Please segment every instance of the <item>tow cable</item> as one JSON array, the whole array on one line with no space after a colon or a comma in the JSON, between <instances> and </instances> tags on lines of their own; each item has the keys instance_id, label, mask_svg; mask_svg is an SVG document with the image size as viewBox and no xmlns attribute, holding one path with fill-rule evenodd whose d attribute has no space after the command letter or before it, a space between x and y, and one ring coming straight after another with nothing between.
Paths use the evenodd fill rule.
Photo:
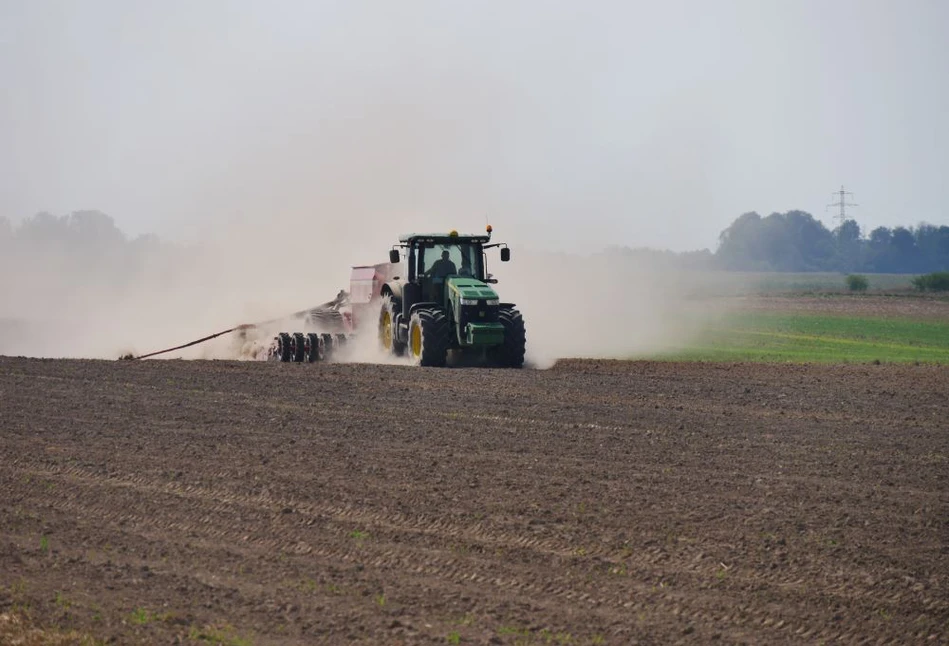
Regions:
<instances>
[{"instance_id":1,"label":"tow cable","mask_svg":"<svg viewBox=\"0 0 949 646\"><path fill-rule=\"evenodd\" d=\"M136 356L130 353L121 356L119 360L140 360L182 349L196 345L235 331L255 328L256 324L244 324L195 340L185 344L158 351Z\"/></svg>"}]
</instances>

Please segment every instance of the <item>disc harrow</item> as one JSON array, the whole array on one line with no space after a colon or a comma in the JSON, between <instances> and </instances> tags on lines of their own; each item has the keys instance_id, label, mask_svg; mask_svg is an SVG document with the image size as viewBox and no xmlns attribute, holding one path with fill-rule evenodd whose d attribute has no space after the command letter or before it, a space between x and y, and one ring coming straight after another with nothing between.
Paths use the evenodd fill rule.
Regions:
<instances>
[{"instance_id":1,"label":"disc harrow","mask_svg":"<svg viewBox=\"0 0 949 646\"><path fill-rule=\"evenodd\" d=\"M282 362L305 363L315 363L331 360L338 351L345 347L349 339L349 335L338 333L304 333L298 332L294 333L280 332L272 340L268 355L269 360Z\"/></svg>"}]
</instances>

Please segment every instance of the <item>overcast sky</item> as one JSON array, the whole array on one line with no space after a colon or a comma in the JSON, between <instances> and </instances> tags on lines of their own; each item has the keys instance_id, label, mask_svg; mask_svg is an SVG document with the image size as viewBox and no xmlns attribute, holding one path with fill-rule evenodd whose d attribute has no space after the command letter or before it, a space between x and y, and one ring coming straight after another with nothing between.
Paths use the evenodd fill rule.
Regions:
<instances>
[{"instance_id":1,"label":"overcast sky","mask_svg":"<svg viewBox=\"0 0 949 646\"><path fill-rule=\"evenodd\" d=\"M169 2L0 0L0 214L16 220L44 209L57 213L93 207L107 212L130 234L153 232L170 239L196 237L230 218L266 224L272 214L290 214L305 221L365 223L394 237L405 228L479 228L489 218L497 230L535 248L592 250L610 244L688 249L716 246L719 232L742 212L803 209L832 224L825 206L842 183L856 194L856 219L864 226L949 222L949 44L949 2L942 0L611 2L355 2L204 0Z\"/></svg>"}]
</instances>

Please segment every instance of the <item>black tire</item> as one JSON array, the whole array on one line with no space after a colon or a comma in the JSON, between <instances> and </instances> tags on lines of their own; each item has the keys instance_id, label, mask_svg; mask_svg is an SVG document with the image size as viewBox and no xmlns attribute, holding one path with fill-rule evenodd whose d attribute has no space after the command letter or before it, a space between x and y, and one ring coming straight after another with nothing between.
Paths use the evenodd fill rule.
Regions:
<instances>
[{"instance_id":1,"label":"black tire","mask_svg":"<svg viewBox=\"0 0 949 646\"><path fill-rule=\"evenodd\" d=\"M330 360L333 356L335 349L335 345L333 335L328 333L323 333L321 337L323 341L324 356L324 360Z\"/></svg>"},{"instance_id":2,"label":"black tire","mask_svg":"<svg viewBox=\"0 0 949 646\"><path fill-rule=\"evenodd\" d=\"M289 362L291 359L291 338L289 334L285 333L279 333L274 340L274 345L272 355L274 359L283 362Z\"/></svg>"},{"instance_id":3,"label":"black tire","mask_svg":"<svg viewBox=\"0 0 949 646\"><path fill-rule=\"evenodd\" d=\"M400 301L388 294L383 298L378 329L380 344L383 350L395 356L402 356L405 352L406 345L398 340L397 331L395 327L395 317L397 312L401 312L402 305Z\"/></svg>"},{"instance_id":4,"label":"black tire","mask_svg":"<svg viewBox=\"0 0 949 646\"><path fill-rule=\"evenodd\" d=\"M448 350L451 343L451 337L452 331L449 319L441 309L431 308L419 308L413 312L410 320L409 331L409 355L417 365L429 367L443 367L446 363Z\"/></svg>"},{"instance_id":5,"label":"black tire","mask_svg":"<svg viewBox=\"0 0 949 646\"><path fill-rule=\"evenodd\" d=\"M509 368L523 368L526 348L526 331L524 321L520 312L515 307L502 307L499 312L499 321L504 327L504 341L497 349L497 357L499 366Z\"/></svg>"},{"instance_id":6,"label":"black tire","mask_svg":"<svg viewBox=\"0 0 949 646\"><path fill-rule=\"evenodd\" d=\"M306 341L306 336L302 333L294 333L292 336L292 343L291 348L292 352L291 356L293 362L305 362L306 349L305 347Z\"/></svg>"},{"instance_id":7,"label":"black tire","mask_svg":"<svg viewBox=\"0 0 949 646\"><path fill-rule=\"evenodd\" d=\"M309 333L307 336L307 353L306 360L312 363L324 360L324 345L322 337L318 334L314 333Z\"/></svg>"}]
</instances>

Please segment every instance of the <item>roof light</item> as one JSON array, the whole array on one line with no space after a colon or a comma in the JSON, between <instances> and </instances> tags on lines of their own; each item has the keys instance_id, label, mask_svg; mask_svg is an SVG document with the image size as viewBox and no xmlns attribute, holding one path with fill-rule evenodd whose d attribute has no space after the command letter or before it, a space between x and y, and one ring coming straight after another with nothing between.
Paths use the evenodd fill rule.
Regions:
<instances>
[{"instance_id":1,"label":"roof light","mask_svg":"<svg viewBox=\"0 0 949 646\"><path fill-rule=\"evenodd\" d=\"M489 223L486 227L486 230L488 234L492 233L493 229L493 228Z\"/></svg>"},{"instance_id":2,"label":"roof light","mask_svg":"<svg viewBox=\"0 0 949 646\"><path fill-rule=\"evenodd\" d=\"M455 231L454 229L450 231L449 236L452 237L458 237L458 233L456 229Z\"/></svg>"}]
</instances>

